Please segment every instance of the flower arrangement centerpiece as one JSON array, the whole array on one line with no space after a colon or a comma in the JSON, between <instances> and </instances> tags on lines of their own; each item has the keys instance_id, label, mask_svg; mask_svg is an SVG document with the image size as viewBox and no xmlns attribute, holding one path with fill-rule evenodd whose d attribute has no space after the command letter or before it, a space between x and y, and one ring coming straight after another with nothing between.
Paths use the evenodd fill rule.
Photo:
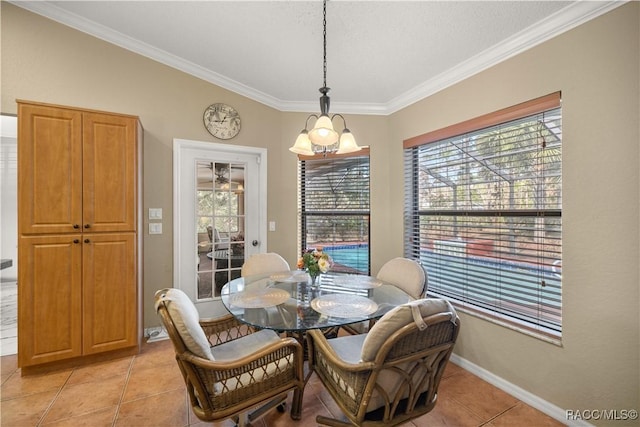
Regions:
<instances>
[{"instance_id":1,"label":"flower arrangement centerpiece","mask_svg":"<svg viewBox=\"0 0 640 427\"><path fill-rule=\"evenodd\" d=\"M317 247L319 248L306 250L298 260L297 265L298 269L304 269L311 277L312 284L314 284L321 273L327 273L333 265L333 262L330 256L324 252L322 247Z\"/></svg>"}]
</instances>

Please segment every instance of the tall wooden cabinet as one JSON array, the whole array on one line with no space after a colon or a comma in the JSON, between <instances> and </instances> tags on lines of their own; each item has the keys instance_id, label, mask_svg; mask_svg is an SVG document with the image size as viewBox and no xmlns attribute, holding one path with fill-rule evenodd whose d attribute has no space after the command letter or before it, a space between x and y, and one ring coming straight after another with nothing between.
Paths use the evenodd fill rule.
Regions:
<instances>
[{"instance_id":1,"label":"tall wooden cabinet","mask_svg":"<svg viewBox=\"0 0 640 427\"><path fill-rule=\"evenodd\" d=\"M18 221L19 243L18 258L18 362L23 369L41 365L86 358L108 352L138 352L141 338L141 288L140 201L142 132L138 117L23 101L18 101Z\"/></svg>"}]
</instances>

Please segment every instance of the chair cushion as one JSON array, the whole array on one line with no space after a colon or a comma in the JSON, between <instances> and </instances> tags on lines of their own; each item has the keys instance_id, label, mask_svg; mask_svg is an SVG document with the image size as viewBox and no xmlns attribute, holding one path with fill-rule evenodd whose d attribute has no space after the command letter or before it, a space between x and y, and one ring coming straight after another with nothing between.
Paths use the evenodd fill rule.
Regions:
<instances>
[{"instance_id":1,"label":"chair cushion","mask_svg":"<svg viewBox=\"0 0 640 427\"><path fill-rule=\"evenodd\" d=\"M271 330L261 330L242 337L222 344L211 347L211 352L216 361L233 361L246 356L267 346L280 340L280 338L277 333Z\"/></svg>"},{"instance_id":2,"label":"chair cushion","mask_svg":"<svg viewBox=\"0 0 640 427\"><path fill-rule=\"evenodd\" d=\"M363 344L367 334L358 334L356 335L349 335L327 340L328 343L336 353L339 358L348 363L356 364L360 362L360 356Z\"/></svg>"},{"instance_id":3,"label":"chair cushion","mask_svg":"<svg viewBox=\"0 0 640 427\"><path fill-rule=\"evenodd\" d=\"M415 299L423 298L426 290L426 274L424 269L417 261L406 258L399 257L391 260L384 264L378 273L376 277L381 280L391 283L402 289Z\"/></svg>"},{"instance_id":4,"label":"chair cushion","mask_svg":"<svg viewBox=\"0 0 640 427\"><path fill-rule=\"evenodd\" d=\"M179 289L172 288L167 290L163 298L159 299L156 304L158 304L164 301L177 330L185 345L191 352L200 357L210 360L215 360L210 349L210 344L202 328L199 323L199 314L194 304L184 292Z\"/></svg>"},{"instance_id":5,"label":"chair cushion","mask_svg":"<svg viewBox=\"0 0 640 427\"><path fill-rule=\"evenodd\" d=\"M448 301L441 299L433 299L422 299L398 306L388 312L378 321L374 325L367 334L362 346L361 361L368 362L374 360L380 348L389 338L393 333L412 322L414 322L414 318L412 310L412 305L417 307L422 317L426 317L437 313L448 312L452 312L452 319L455 319L455 311Z\"/></svg>"}]
</instances>

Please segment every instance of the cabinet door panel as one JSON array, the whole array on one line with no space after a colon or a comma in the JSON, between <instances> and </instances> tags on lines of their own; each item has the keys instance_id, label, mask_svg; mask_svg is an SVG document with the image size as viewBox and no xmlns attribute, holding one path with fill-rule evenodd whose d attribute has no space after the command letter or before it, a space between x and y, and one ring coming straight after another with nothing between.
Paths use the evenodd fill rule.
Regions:
<instances>
[{"instance_id":1,"label":"cabinet door panel","mask_svg":"<svg viewBox=\"0 0 640 427\"><path fill-rule=\"evenodd\" d=\"M83 118L83 216L85 231L97 232L112 231L135 231L136 223L136 202L137 122L135 118L114 115L91 113L84 113Z\"/></svg>"},{"instance_id":2,"label":"cabinet door panel","mask_svg":"<svg viewBox=\"0 0 640 427\"><path fill-rule=\"evenodd\" d=\"M79 234L62 236L22 237L19 243L19 271L18 294L19 298L18 311L19 318L18 327L18 354L20 366L28 366L80 356L82 352L82 279L81 270L82 248Z\"/></svg>"},{"instance_id":3,"label":"cabinet door panel","mask_svg":"<svg viewBox=\"0 0 640 427\"><path fill-rule=\"evenodd\" d=\"M18 158L21 166L18 168L19 228L21 234L77 232L82 220L82 116L80 112L72 110L26 104L19 104L18 121Z\"/></svg>"},{"instance_id":4,"label":"cabinet door panel","mask_svg":"<svg viewBox=\"0 0 640 427\"><path fill-rule=\"evenodd\" d=\"M134 233L104 234L85 234L83 244L84 322L83 345L85 354L89 354L129 347L137 345L137 320L136 250Z\"/></svg>"}]
</instances>

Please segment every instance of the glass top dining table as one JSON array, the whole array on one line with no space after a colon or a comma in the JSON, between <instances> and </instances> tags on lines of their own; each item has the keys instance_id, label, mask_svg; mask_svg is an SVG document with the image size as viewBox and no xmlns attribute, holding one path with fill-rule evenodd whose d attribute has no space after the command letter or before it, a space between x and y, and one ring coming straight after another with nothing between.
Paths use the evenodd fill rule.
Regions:
<instances>
[{"instance_id":1,"label":"glass top dining table","mask_svg":"<svg viewBox=\"0 0 640 427\"><path fill-rule=\"evenodd\" d=\"M221 299L227 310L243 323L259 328L288 332L304 333L305 330L342 326L359 322L377 319L396 306L408 302L413 299L398 287L370 276L338 274L322 274L313 286L307 273L301 271L286 271L284 272L242 277L233 280L224 285L221 292Z\"/></svg>"}]
</instances>

